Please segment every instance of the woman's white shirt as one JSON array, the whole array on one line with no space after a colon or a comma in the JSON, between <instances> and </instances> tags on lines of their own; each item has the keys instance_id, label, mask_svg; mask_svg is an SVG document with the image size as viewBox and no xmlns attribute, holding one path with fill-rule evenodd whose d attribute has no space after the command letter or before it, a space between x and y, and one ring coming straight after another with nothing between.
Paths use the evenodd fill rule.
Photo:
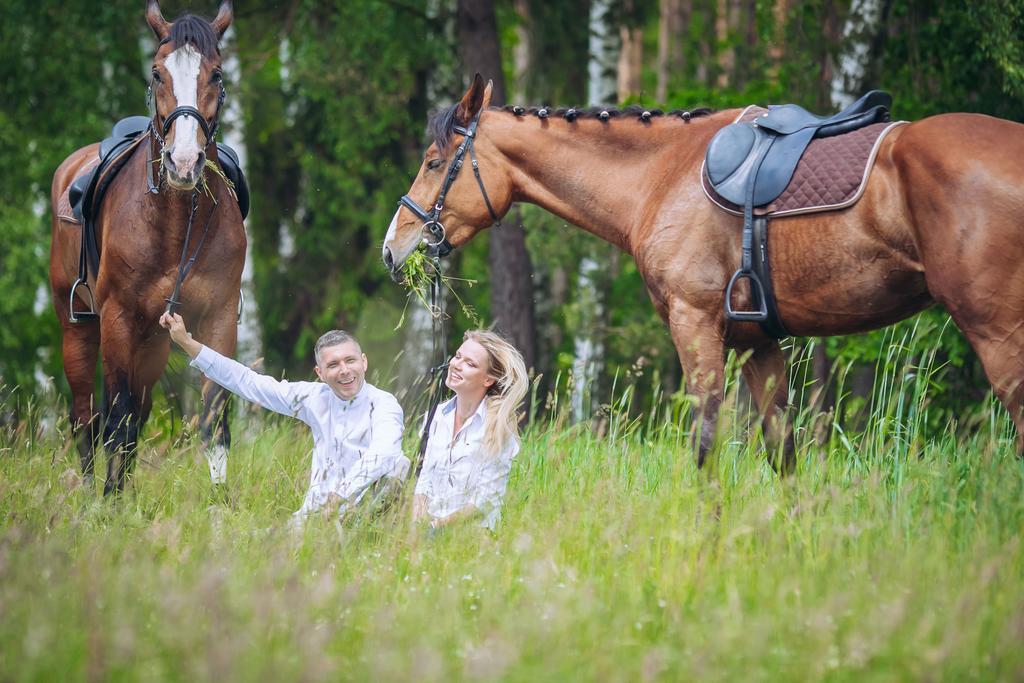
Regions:
<instances>
[{"instance_id":1,"label":"woman's white shirt","mask_svg":"<svg viewBox=\"0 0 1024 683\"><path fill-rule=\"evenodd\" d=\"M471 504L483 514L482 526L492 529L500 518L500 507L506 488L513 459L519 451L518 439L510 439L503 450L498 454L485 453L483 448L484 426L487 412L486 401L482 401L474 414L467 419L458 433L454 433L456 397L439 406L430 428L422 471L415 489L416 494L424 495L428 500L428 513L435 519L444 518Z\"/></svg>"}]
</instances>

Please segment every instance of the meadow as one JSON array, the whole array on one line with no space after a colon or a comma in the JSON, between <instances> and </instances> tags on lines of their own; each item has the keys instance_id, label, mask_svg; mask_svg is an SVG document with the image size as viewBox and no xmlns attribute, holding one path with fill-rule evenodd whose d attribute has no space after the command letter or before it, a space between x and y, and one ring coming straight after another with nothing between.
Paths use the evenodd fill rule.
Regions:
<instances>
[{"instance_id":1,"label":"meadow","mask_svg":"<svg viewBox=\"0 0 1024 683\"><path fill-rule=\"evenodd\" d=\"M763 681L1024 680L1024 472L1009 419L992 399L949 428L925 435L935 359L892 338L862 428L851 434L809 408L794 415L799 454L797 474L782 480L770 469L742 398L734 400L713 468L699 472L680 420L686 400L664 398L661 413L637 413L623 384L597 424L571 426L557 406L527 429L496 535L467 525L432 536L408 525L408 496L384 515L313 520L299 532L287 527L307 485L309 438L300 425L260 413L236 424L227 488L213 492L191 425L151 423L131 490L116 500L103 500L95 487L84 486L67 430L27 418L0 431L0 680L250 680Z\"/></svg>"}]
</instances>

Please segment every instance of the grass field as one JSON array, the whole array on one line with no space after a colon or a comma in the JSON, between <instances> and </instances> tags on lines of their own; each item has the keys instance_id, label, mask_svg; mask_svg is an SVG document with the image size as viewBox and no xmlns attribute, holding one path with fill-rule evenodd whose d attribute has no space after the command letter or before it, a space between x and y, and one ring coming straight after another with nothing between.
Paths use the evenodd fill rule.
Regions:
<instances>
[{"instance_id":1,"label":"grass field","mask_svg":"<svg viewBox=\"0 0 1024 683\"><path fill-rule=\"evenodd\" d=\"M189 428L171 435L151 425L132 490L115 501L83 488L67 433L25 421L0 433L0 680L263 680L758 681L1024 680L1024 472L1005 413L991 402L959 434L923 439L917 431L927 404L925 373L899 372L882 383L866 430L854 436L832 427L816 441L809 415L798 415L799 473L783 481L772 472L738 416L732 421L710 472L697 472L685 439L667 418L656 426L611 415L601 436L592 429L545 423L532 426L511 477L502 523L495 535L467 526L431 538L407 525L408 499L386 516L342 525L318 518L298 534L285 527L307 484L309 440L300 425L260 416L236 428L226 493L215 497Z\"/></svg>"}]
</instances>

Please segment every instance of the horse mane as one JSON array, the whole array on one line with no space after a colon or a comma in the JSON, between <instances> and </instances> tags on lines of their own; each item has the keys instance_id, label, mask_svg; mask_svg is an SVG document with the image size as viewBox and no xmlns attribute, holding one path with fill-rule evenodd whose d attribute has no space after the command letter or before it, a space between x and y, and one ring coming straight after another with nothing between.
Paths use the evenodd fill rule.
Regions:
<instances>
[{"instance_id":1,"label":"horse mane","mask_svg":"<svg viewBox=\"0 0 1024 683\"><path fill-rule=\"evenodd\" d=\"M533 115L542 118L559 117L567 120L588 119L609 120L613 118L631 118L643 120L654 117L671 116L680 118L687 122L692 118L710 115L715 111L705 107L689 110L676 109L666 112L660 109L648 109L639 105L630 105L623 108L597 106L585 108L553 108L533 106L526 108L516 105L507 105L500 107L489 107L493 111L502 111L519 116ZM459 105L459 101L438 111L431 117L428 127L441 153L445 154L454 134L454 128L459 122L456 115Z\"/></svg>"},{"instance_id":2,"label":"horse mane","mask_svg":"<svg viewBox=\"0 0 1024 683\"><path fill-rule=\"evenodd\" d=\"M168 36L164 42L171 42L178 46L191 45L204 57L213 58L219 55L218 40L213 28L208 20L191 14L185 14L174 20Z\"/></svg>"}]
</instances>

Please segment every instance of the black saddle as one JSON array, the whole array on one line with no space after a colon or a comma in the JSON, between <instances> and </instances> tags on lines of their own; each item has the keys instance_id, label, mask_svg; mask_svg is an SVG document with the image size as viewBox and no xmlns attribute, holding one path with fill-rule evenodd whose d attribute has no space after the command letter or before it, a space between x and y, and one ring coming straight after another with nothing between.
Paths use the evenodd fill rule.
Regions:
<instances>
[{"instance_id":1,"label":"black saddle","mask_svg":"<svg viewBox=\"0 0 1024 683\"><path fill-rule=\"evenodd\" d=\"M101 141L99 151L99 162L94 168L75 179L70 185L68 198L75 218L83 227L79 277L73 285L70 294L70 320L74 323L96 320L98 316L91 290L88 284L88 270L98 274L99 254L96 237L96 221L106 189L130 156L123 153L150 129L151 119L145 116L131 116L118 121L113 127L110 136ZM217 142L218 160L225 175L233 185L243 220L247 216L250 202L248 186L239 164L237 153L225 144ZM76 292L80 288L83 292L83 297L87 296L88 310L76 307ZM157 191L150 178L151 191Z\"/></svg>"},{"instance_id":2,"label":"black saddle","mask_svg":"<svg viewBox=\"0 0 1024 683\"><path fill-rule=\"evenodd\" d=\"M243 220L247 217L250 206L250 199L249 190L246 179L242 171L237 154L232 148L222 142L216 142L219 163L226 176L231 182L234 188Z\"/></svg>"},{"instance_id":3,"label":"black saddle","mask_svg":"<svg viewBox=\"0 0 1024 683\"><path fill-rule=\"evenodd\" d=\"M888 121L892 97L883 91L871 91L841 112L830 117L819 117L794 104L770 106L769 111L750 123L742 122L729 125L717 133L709 145L706 154L706 170L712 186L719 195L738 206L745 205L748 193L752 192L752 205L757 207L766 205L778 197L789 183L800 159L812 139L842 134L879 122Z\"/></svg>"},{"instance_id":4,"label":"black saddle","mask_svg":"<svg viewBox=\"0 0 1024 683\"><path fill-rule=\"evenodd\" d=\"M767 253L767 220L759 216L756 227L752 208L766 205L777 198L788 186L803 154L813 139L843 134L875 123L888 121L892 97L883 91L871 91L842 111L832 116L819 117L794 104L770 106L768 111L750 122L738 122L725 127L714 136L706 151L705 170L712 187L724 199L744 208L744 217L741 266L731 278L726 289L725 306L728 320L760 323L767 334L780 338L788 335L777 312L771 282ZM732 291L737 281L748 279L756 311L735 311L731 304Z\"/></svg>"},{"instance_id":5,"label":"black saddle","mask_svg":"<svg viewBox=\"0 0 1024 683\"><path fill-rule=\"evenodd\" d=\"M150 123L150 118L143 116L131 116L117 122L113 127L110 136L101 141L99 152L100 163L90 171L77 178L73 181L69 190L69 201L74 216L80 223L84 223L85 218L91 215L94 202L83 202L93 182L105 174L113 160L138 137L146 131Z\"/></svg>"},{"instance_id":6,"label":"black saddle","mask_svg":"<svg viewBox=\"0 0 1024 683\"><path fill-rule=\"evenodd\" d=\"M98 207L102 198L101 192L93 192L92 201L85 203L84 200L93 181L104 176L115 158L137 138L147 130L151 120L144 116L132 116L121 120L114 125L110 136L101 141L99 152L100 162L94 169L73 180L69 190L69 201L74 216L79 223L84 223L87 216L91 217L93 208ZM247 217L250 201L248 185L240 166L237 153L226 144L217 142L218 159L225 174L234 186L243 219Z\"/></svg>"}]
</instances>

